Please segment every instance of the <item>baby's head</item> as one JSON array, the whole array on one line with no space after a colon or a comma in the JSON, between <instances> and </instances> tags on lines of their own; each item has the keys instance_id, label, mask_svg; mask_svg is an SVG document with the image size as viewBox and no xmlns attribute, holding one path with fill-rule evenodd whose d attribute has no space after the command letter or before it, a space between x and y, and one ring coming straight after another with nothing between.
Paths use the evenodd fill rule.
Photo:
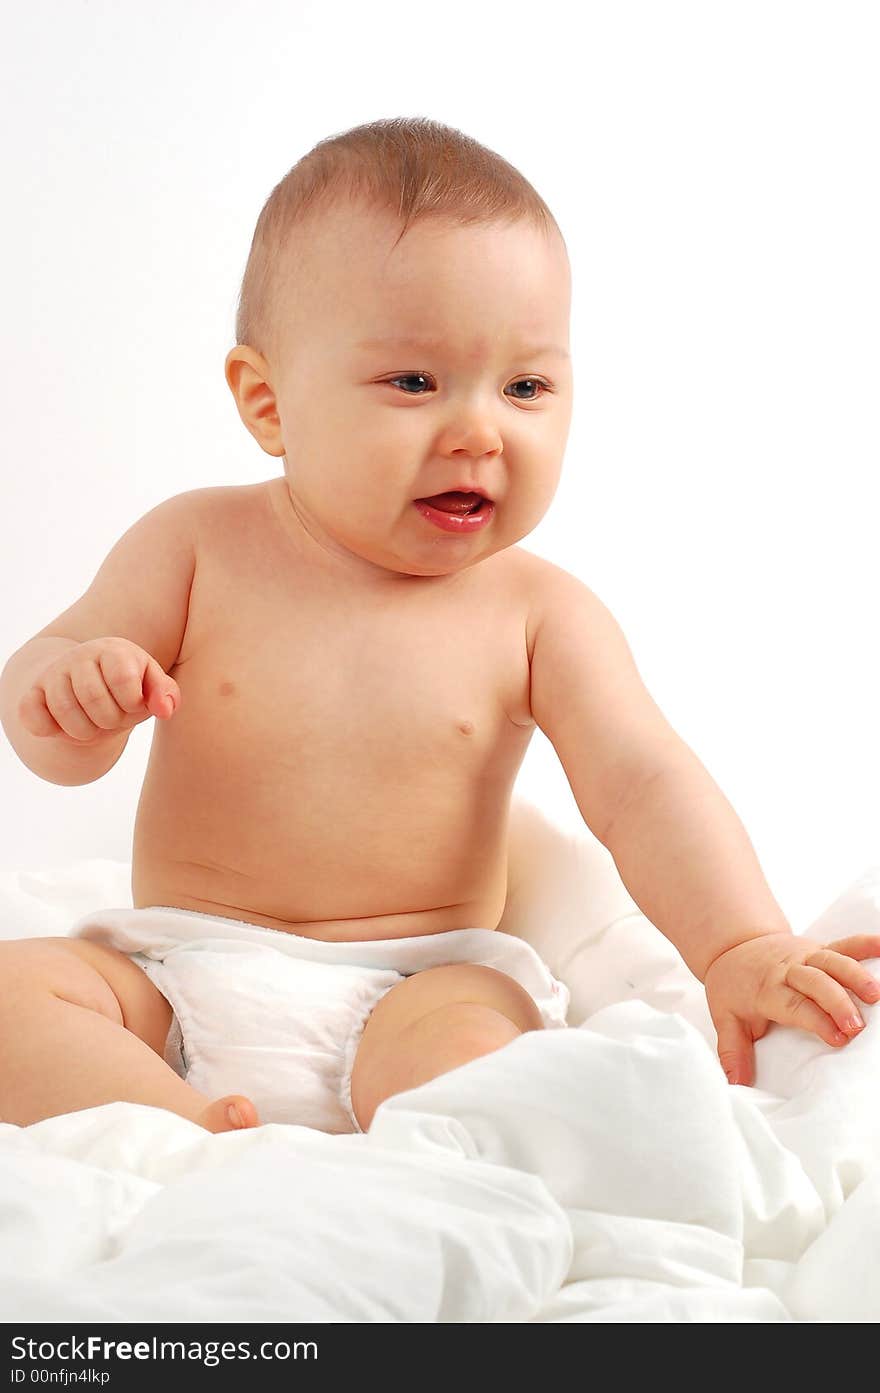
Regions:
<instances>
[{"instance_id":1,"label":"baby's head","mask_svg":"<svg viewBox=\"0 0 880 1393\"><path fill-rule=\"evenodd\" d=\"M460 132L422 118L377 121L320 142L273 190L258 221L241 289L235 346L226 358L226 376L243 422L267 454L283 458L295 530L307 547L320 546L333 565L365 582L452 576L530 534L548 509L558 483L571 418L572 379L569 355L570 272L565 242L547 206L525 178L505 160ZM442 526L414 501L469 488L483 491L493 503L472 520Z\"/></svg>"}]
</instances>

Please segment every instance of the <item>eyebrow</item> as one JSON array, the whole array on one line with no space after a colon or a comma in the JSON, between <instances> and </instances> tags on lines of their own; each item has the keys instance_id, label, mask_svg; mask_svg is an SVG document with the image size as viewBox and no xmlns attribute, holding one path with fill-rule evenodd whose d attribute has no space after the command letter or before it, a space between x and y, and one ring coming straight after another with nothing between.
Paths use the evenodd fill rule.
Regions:
<instances>
[{"instance_id":1,"label":"eyebrow","mask_svg":"<svg viewBox=\"0 0 880 1393\"><path fill-rule=\"evenodd\" d=\"M429 351L433 351L444 346L443 341L436 339L407 336L392 336L394 337L368 339L359 342L356 347L360 349L379 349L389 347L409 347ZM551 344L525 348L520 351L526 355L553 354L567 359L571 356L564 348Z\"/></svg>"}]
</instances>

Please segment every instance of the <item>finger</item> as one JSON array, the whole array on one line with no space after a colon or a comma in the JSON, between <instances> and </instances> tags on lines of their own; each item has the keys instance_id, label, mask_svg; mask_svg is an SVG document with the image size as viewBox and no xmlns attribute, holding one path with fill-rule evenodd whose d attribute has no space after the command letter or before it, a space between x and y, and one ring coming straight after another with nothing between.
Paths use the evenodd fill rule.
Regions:
<instances>
[{"instance_id":1,"label":"finger","mask_svg":"<svg viewBox=\"0 0 880 1393\"><path fill-rule=\"evenodd\" d=\"M771 1019L781 1024L803 1029L818 1036L827 1043L836 1047L848 1042L850 1037L839 1030L833 1019L810 998L799 993L793 988L782 988L780 994L783 999L777 1007L775 1002L770 1006L761 1006Z\"/></svg>"},{"instance_id":2,"label":"finger","mask_svg":"<svg viewBox=\"0 0 880 1393\"><path fill-rule=\"evenodd\" d=\"M818 967L795 963L788 966L784 980L787 985L815 1003L833 1020L838 1031L851 1035L863 1028L864 1023L849 994L839 982Z\"/></svg>"},{"instance_id":3,"label":"finger","mask_svg":"<svg viewBox=\"0 0 880 1393\"><path fill-rule=\"evenodd\" d=\"M813 953L805 960L807 966L819 968L865 1001L871 1003L880 1000L880 981L851 957L844 955L829 948L822 948Z\"/></svg>"},{"instance_id":4,"label":"finger","mask_svg":"<svg viewBox=\"0 0 880 1393\"><path fill-rule=\"evenodd\" d=\"M133 652L123 652L110 648L101 652L97 660L101 672L111 694L122 711L129 716L144 712L145 704L143 689L143 664L139 663Z\"/></svg>"},{"instance_id":5,"label":"finger","mask_svg":"<svg viewBox=\"0 0 880 1393\"><path fill-rule=\"evenodd\" d=\"M754 1046L751 1034L735 1016L729 1015L720 1019L716 1026L718 1040L717 1047L718 1056L730 1084L738 1084L751 1085L754 1078Z\"/></svg>"},{"instance_id":6,"label":"finger","mask_svg":"<svg viewBox=\"0 0 880 1393\"><path fill-rule=\"evenodd\" d=\"M168 719L173 715L180 703L180 691L177 683L167 675L155 659L148 657L143 686L145 702L151 714L161 719Z\"/></svg>"},{"instance_id":7,"label":"finger","mask_svg":"<svg viewBox=\"0 0 880 1393\"><path fill-rule=\"evenodd\" d=\"M876 957L880 958L880 935L861 934L834 941L824 945L827 950L834 951L848 956L857 960Z\"/></svg>"},{"instance_id":8,"label":"finger","mask_svg":"<svg viewBox=\"0 0 880 1393\"><path fill-rule=\"evenodd\" d=\"M17 713L22 724L28 733L38 737L46 737L64 733L47 708L45 691L40 687L32 687L20 701Z\"/></svg>"},{"instance_id":9,"label":"finger","mask_svg":"<svg viewBox=\"0 0 880 1393\"><path fill-rule=\"evenodd\" d=\"M119 726L124 714L108 689L102 673L95 659L85 659L72 665L70 675L72 688L77 700L95 727L105 731L115 731Z\"/></svg>"},{"instance_id":10,"label":"finger","mask_svg":"<svg viewBox=\"0 0 880 1393\"><path fill-rule=\"evenodd\" d=\"M45 686L46 704L49 711L63 732L74 740L89 741L94 739L97 733L97 728L81 707L73 689L70 674L60 673L48 680Z\"/></svg>"}]
</instances>

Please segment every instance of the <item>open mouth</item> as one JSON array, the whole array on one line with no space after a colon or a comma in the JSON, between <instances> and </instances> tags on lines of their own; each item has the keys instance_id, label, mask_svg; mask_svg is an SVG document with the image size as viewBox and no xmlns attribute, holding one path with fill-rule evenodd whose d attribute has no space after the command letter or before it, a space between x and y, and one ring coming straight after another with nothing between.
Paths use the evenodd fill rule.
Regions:
<instances>
[{"instance_id":1,"label":"open mouth","mask_svg":"<svg viewBox=\"0 0 880 1393\"><path fill-rule=\"evenodd\" d=\"M490 524L495 511L495 502L478 494L454 491L414 500L414 507L427 521L444 532L461 535L475 532Z\"/></svg>"},{"instance_id":2,"label":"open mouth","mask_svg":"<svg viewBox=\"0 0 880 1393\"><path fill-rule=\"evenodd\" d=\"M478 512L482 506L488 502L481 494L452 491L417 500L441 511L457 516L466 516Z\"/></svg>"}]
</instances>

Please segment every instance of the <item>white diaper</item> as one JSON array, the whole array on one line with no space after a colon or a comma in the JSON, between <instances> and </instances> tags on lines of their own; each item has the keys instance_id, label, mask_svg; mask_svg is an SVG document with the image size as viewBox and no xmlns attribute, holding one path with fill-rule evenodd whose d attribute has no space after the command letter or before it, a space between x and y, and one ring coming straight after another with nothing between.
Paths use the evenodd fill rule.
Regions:
<instances>
[{"instance_id":1,"label":"white diaper","mask_svg":"<svg viewBox=\"0 0 880 1393\"><path fill-rule=\"evenodd\" d=\"M185 1080L210 1099L237 1092L251 1098L263 1122L303 1124L329 1133L362 1132L351 1106L351 1073L360 1038L371 1012L385 993L406 977L427 968L461 962L484 964L505 972L529 992L539 1008L546 1028L565 1027L570 995L527 942L496 930L469 928L413 937L359 942L325 942L241 921L172 907L104 909L75 922L70 935L119 949L136 961L171 1004L175 1017L166 1043L165 1060Z\"/></svg>"}]
</instances>

